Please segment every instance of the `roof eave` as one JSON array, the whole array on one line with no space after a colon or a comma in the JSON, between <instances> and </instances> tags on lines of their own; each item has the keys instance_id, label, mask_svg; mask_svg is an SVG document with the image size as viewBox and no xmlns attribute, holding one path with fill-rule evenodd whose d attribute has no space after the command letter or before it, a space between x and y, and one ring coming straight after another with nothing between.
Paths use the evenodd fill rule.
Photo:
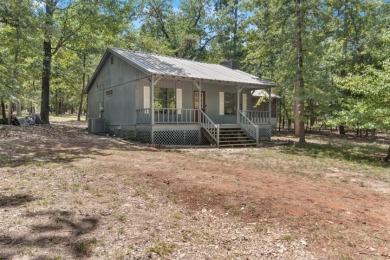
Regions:
<instances>
[{"instance_id":1,"label":"roof eave","mask_svg":"<svg viewBox=\"0 0 390 260\"><path fill-rule=\"evenodd\" d=\"M206 82L210 83L227 84L235 86L242 86L246 88L256 89L260 89L271 88L277 87L277 85L270 82L270 84L256 84L244 82L234 81L213 80L209 79L192 77L179 76L175 75L164 74L152 73L153 76L168 79L178 80L195 81Z\"/></svg>"}]
</instances>

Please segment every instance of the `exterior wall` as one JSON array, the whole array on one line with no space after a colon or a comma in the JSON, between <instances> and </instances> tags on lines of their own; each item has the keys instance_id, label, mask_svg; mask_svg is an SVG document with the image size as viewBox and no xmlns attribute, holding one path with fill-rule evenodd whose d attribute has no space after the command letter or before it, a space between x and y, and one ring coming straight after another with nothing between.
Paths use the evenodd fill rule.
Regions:
<instances>
[{"instance_id":1,"label":"exterior wall","mask_svg":"<svg viewBox=\"0 0 390 260\"><path fill-rule=\"evenodd\" d=\"M107 59L95 81L88 93L88 118L100 118L100 106L102 106L104 110L101 115L106 121L106 130L116 135L135 136L136 114L136 107L138 106L139 100L136 94L136 89L139 79L146 77L144 73L129 65L116 57L113 57L113 64L111 64L111 58Z\"/></svg>"},{"instance_id":2,"label":"exterior wall","mask_svg":"<svg viewBox=\"0 0 390 260\"><path fill-rule=\"evenodd\" d=\"M237 124L237 115L219 115L219 92L237 93L237 88L234 86L226 86L218 84L203 83L201 88L205 93L206 96L205 101L205 112L215 123L220 124ZM193 81L160 80L155 87L168 88L178 88L182 89L182 108L194 108L194 91L198 90ZM137 108L138 109L144 108L144 86L150 86L150 83L148 79L141 79L138 84L137 94L140 102ZM247 94L247 109L250 109L250 90L245 89L241 91L240 109L242 109L242 94Z\"/></svg>"}]
</instances>

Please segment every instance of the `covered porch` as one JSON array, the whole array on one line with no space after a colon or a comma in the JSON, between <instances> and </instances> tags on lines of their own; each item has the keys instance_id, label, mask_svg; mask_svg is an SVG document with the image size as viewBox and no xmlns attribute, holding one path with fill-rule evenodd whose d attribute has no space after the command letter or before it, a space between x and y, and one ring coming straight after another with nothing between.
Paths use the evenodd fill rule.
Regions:
<instances>
[{"instance_id":1,"label":"covered porch","mask_svg":"<svg viewBox=\"0 0 390 260\"><path fill-rule=\"evenodd\" d=\"M267 88L269 95L269 102L268 111L261 111L248 108L248 105L252 92L257 89L267 89L245 84L231 84L231 82L210 82L203 80L186 80L186 84L181 84L185 79L170 78L158 75L152 75L149 80L149 86L144 87L143 96L144 97L143 108L136 109L137 136L141 141L159 144L172 144L189 145L213 143L219 147L224 141L221 136L222 129L242 129L257 144L262 141L271 139L271 135L271 85ZM176 97L174 101L160 103L156 102L155 94L160 92L155 90L163 80L176 81L174 91ZM227 86L232 90L228 95L214 87L214 85ZM185 87L190 83L194 87L194 91L186 91ZM191 94L191 98L187 97L183 103L183 91L187 96ZM235 97L228 101L225 100L227 97ZM213 96L207 99L204 95Z\"/></svg>"}]
</instances>

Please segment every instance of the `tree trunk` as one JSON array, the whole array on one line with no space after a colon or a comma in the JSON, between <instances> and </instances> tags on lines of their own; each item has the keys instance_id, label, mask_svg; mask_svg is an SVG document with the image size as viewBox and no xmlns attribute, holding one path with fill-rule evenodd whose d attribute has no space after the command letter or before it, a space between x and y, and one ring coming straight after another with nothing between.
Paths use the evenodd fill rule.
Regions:
<instances>
[{"instance_id":1,"label":"tree trunk","mask_svg":"<svg viewBox=\"0 0 390 260\"><path fill-rule=\"evenodd\" d=\"M345 129L344 125L339 125L339 134L341 135L345 135Z\"/></svg>"},{"instance_id":2,"label":"tree trunk","mask_svg":"<svg viewBox=\"0 0 390 260\"><path fill-rule=\"evenodd\" d=\"M79 107L78 112L77 121L80 121L81 117L82 109L84 94L85 85L86 71L86 54L84 51L83 56L83 67L82 84L82 88L80 98Z\"/></svg>"},{"instance_id":3,"label":"tree trunk","mask_svg":"<svg viewBox=\"0 0 390 260\"><path fill-rule=\"evenodd\" d=\"M384 160L387 162L389 161L390 157L390 145L387 152L387 155Z\"/></svg>"},{"instance_id":4,"label":"tree trunk","mask_svg":"<svg viewBox=\"0 0 390 260\"><path fill-rule=\"evenodd\" d=\"M376 138L376 129L372 129L371 132L371 138L374 139Z\"/></svg>"},{"instance_id":5,"label":"tree trunk","mask_svg":"<svg viewBox=\"0 0 390 260\"><path fill-rule=\"evenodd\" d=\"M54 98L55 106L54 105L55 111L55 115L58 116L59 112L59 107L58 94L58 90L56 89L54 94Z\"/></svg>"},{"instance_id":6,"label":"tree trunk","mask_svg":"<svg viewBox=\"0 0 390 260\"><path fill-rule=\"evenodd\" d=\"M303 69L303 45L302 41L303 19L303 13L301 5L301 0L295 0L296 5L297 25L296 23L297 28L296 51L296 60L297 70L295 76L294 88L295 96L295 107L294 105L295 113L294 121L295 135L297 137L299 137L299 143L305 143L304 113L304 102L303 98L304 92L304 81L302 73Z\"/></svg>"},{"instance_id":7,"label":"tree trunk","mask_svg":"<svg viewBox=\"0 0 390 260\"><path fill-rule=\"evenodd\" d=\"M341 77L345 77L346 75L346 68L347 62L346 58L348 43L348 19L349 15L348 11L349 7L349 1L347 0L345 0L345 4L344 9L345 7L344 15L344 19L343 32L344 36L343 49L342 49L344 61L343 62L343 67L344 67L341 71ZM341 135L345 135L345 128L343 124L342 123L339 127L339 134Z\"/></svg>"},{"instance_id":8,"label":"tree trunk","mask_svg":"<svg viewBox=\"0 0 390 260\"><path fill-rule=\"evenodd\" d=\"M8 125L10 125L12 120L12 101L9 101L8 110Z\"/></svg>"},{"instance_id":9,"label":"tree trunk","mask_svg":"<svg viewBox=\"0 0 390 260\"><path fill-rule=\"evenodd\" d=\"M5 120L7 118L5 105L3 97L1 97L1 104L2 118Z\"/></svg>"},{"instance_id":10,"label":"tree trunk","mask_svg":"<svg viewBox=\"0 0 390 260\"><path fill-rule=\"evenodd\" d=\"M21 103L19 100L16 104L16 106L17 116L21 116L22 114L21 110L22 111Z\"/></svg>"},{"instance_id":11,"label":"tree trunk","mask_svg":"<svg viewBox=\"0 0 390 260\"><path fill-rule=\"evenodd\" d=\"M52 31L53 21L52 23L53 15L53 10L54 8L52 0L46 0L46 16L43 47L43 54L44 54L43 58L42 81L41 108L41 119L44 123L49 124L50 100L50 81L51 73L52 51Z\"/></svg>"}]
</instances>

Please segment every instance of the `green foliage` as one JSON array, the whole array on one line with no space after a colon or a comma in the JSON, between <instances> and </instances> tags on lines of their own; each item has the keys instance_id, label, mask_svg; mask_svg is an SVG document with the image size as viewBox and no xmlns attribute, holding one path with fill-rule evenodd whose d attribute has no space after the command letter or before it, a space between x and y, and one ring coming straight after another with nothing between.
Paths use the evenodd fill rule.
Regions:
<instances>
[{"instance_id":1,"label":"green foliage","mask_svg":"<svg viewBox=\"0 0 390 260\"><path fill-rule=\"evenodd\" d=\"M350 73L345 77L338 77L337 80L338 86L349 93L348 97L345 98L345 106L347 109L340 111L337 114L336 120L343 122L348 125L358 129L378 129L385 130L390 129L390 79L388 75L390 75L390 59L386 59L377 69L374 65L363 66L363 68L359 68L357 73Z\"/></svg>"},{"instance_id":2,"label":"green foliage","mask_svg":"<svg viewBox=\"0 0 390 260\"><path fill-rule=\"evenodd\" d=\"M299 5L293 0L282 1L278 0L262 1L218 0L208 1L202 0L178 1L167 0L91 1L59 1L49 24L45 24L45 5L32 0L5 0L0 2L0 96L6 100L20 101L26 105L40 104L41 95L39 86L42 76L42 47L45 29L51 26L50 34L52 38L51 105L54 109L61 103L62 111L78 107L82 88L93 73L103 53L108 46L119 47L217 63L229 59L236 59L241 62L241 69L277 83L276 93L281 97L281 115L293 120L294 86L296 72L303 73L305 88L302 98L305 102L305 120L315 119L320 122L336 126L341 124L352 128L389 129L389 87L390 21L386 14L390 13L390 4L384 1L306 0ZM303 68L298 68L296 60L297 8L301 10L304 17L302 26Z\"/></svg>"}]
</instances>

